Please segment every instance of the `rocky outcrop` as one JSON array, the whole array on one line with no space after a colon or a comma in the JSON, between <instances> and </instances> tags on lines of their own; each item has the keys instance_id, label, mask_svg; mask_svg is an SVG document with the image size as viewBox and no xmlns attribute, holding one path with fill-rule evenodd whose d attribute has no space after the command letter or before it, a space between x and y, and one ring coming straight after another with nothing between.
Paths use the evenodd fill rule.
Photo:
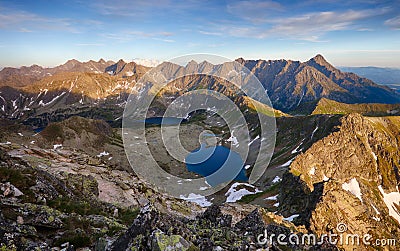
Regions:
<instances>
[{"instance_id":1,"label":"rocky outcrop","mask_svg":"<svg viewBox=\"0 0 400 251\"><path fill-rule=\"evenodd\" d=\"M261 209L254 210L235 224L232 224L232 215L222 213L220 206L211 206L202 214L195 219L190 220L159 212L155 207L150 204L143 208L129 229L112 244L111 250L255 250L258 248L268 247L272 250L281 250L281 248L287 248L275 241L267 246L267 244L258 242L258 236L264 234L266 229L268 233L277 235L284 234L288 236L294 232L301 233L295 230L294 226L287 223L276 223L270 215ZM312 247L304 245L291 245L290 248L299 250L305 248L312 250L322 250L317 247Z\"/></svg>"},{"instance_id":2,"label":"rocky outcrop","mask_svg":"<svg viewBox=\"0 0 400 251\"><path fill-rule=\"evenodd\" d=\"M299 214L296 223L306 225L310 231L320 234L328 232L339 233L336 227L340 224L346 224L346 234L372 235L374 240L381 238L397 239L399 235L400 217L398 206L400 202L400 194L396 197L400 181L398 172L400 157L399 147L400 139L400 117L384 117L380 118L366 117L356 114L351 114L342 118L339 131L333 133L314 144L304 153L299 155L291 165L288 172L283 178L279 200L280 204L279 210L285 215ZM376 246L366 246L362 244L358 246L342 246L347 250L372 250ZM389 202L387 196L392 191L392 202ZM395 250L395 247L386 247L390 250Z\"/></svg>"}]
</instances>

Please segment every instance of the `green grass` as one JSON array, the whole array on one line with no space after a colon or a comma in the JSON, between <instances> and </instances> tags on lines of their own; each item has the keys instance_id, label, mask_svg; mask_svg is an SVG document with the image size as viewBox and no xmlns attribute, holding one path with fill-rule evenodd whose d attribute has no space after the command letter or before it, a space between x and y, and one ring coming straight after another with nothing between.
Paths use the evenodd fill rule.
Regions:
<instances>
[{"instance_id":1,"label":"green grass","mask_svg":"<svg viewBox=\"0 0 400 251\"><path fill-rule=\"evenodd\" d=\"M31 169L15 170L17 169L10 169L6 167L0 167L0 182L5 183L5 182L9 182L20 190L24 193L23 197L22 197L24 202L35 202L36 200L34 192L30 189L30 187L35 185L37 181L33 178L35 173L35 170Z\"/></svg>"},{"instance_id":2,"label":"green grass","mask_svg":"<svg viewBox=\"0 0 400 251\"><path fill-rule=\"evenodd\" d=\"M133 209L120 209L119 211L119 215L118 219L120 220L122 224L127 225L131 225L132 223L139 213L139 209L135 208Z\"/></svg>"},{"instance_id":3,"label":"green grass","mask_svg":"<svg viewBox=\"0 0 400 251\"><path fill-rule=\"evenodd\" d=\"M101 208L101 207L94 206L89 203L85 201L76 201L64 196L63 196L56 199L48 201L48 206L49 206L63 212L68 213L76 213L82 215L89 215L93 214L102 215L106 215L106 214Z\"/></svg>"},{"instance_id":4,"label":"green grass","mask_svg":"<svg viewBox=\"0 0 400 251\"><path fill-rule=\"evenodd\" d=\"M64 133L62 128L60 124L58 123L54 123L50 124L39 134L48 140L53 142L57 140L58 138L63 139L64 137Z\"/></svg>"}]
</instances>

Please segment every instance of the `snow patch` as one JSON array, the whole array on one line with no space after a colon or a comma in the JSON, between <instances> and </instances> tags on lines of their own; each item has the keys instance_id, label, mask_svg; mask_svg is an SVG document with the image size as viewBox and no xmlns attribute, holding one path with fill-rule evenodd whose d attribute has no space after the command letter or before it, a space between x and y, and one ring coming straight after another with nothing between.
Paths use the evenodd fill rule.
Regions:
<instances>
[{"instance_id":1,"label":"snow patch","mask_svg":"<svg viewBox=\"0 0 400 251\"><path fill-rule=\"evenodd\" d=\"M375 153L371 151L372 155L375 160L377 160L377 157Z\"/></svg>"},{"instance_id":2,"label":"snow patch","mask_svg":"<svg viewBox=\"0 0 400 251\"><path fill-rule=\"evenodd\" d=\"M280 166L281 167L286 167L291 166L289 165L293 162L294 158L291 159L285 163Z\"/></svg>"},{"instance_id":3,"label":"snow patch","mask_svg":"<svg viewBox=\"0 0 400 251\"><path fill-rule=\"evenodd\" d=\"M249 144L248 142L248 146L252 145L256 140L260 138L260 137L258 134Z\"/></svg>"},{"instance_id":4,"label":"snow patch","mask_svg":"<svg viewBox=\"0 0 400 251\"><path fill-rule=\"evenodd\" d=\"M400 204L400 193L398 192L393 192L386 194L383 189L381 185L377 187L379 188L379 190L383 196L383 199L385 203L389 210L389 215L396 219L400 224L400 211L396 208L396 204L398 207Z\"/></svg>"},{"instance_id":5,"label":"snow patch","mask_svg":"<svg viewBox=\"0 0 400 251\"><path fill-rule=\"evenodd\" d=\"M44 106L46 106L52 103L58 99L59 98L67 92L63 91L60 95L55 96L52 100L47 103L44 103L43 100L40 100L39 105Z\"/></svg>"},{"instance_id":6,"label":"snow patch","mask_svg":"<svg viewBox=\"0 0 400 251\"><path fill-rule=\"evenodd\" d=\"M292 149L291 154L293 154L297 153L303 149L299 148L301 147L305 139L303 139L299 145L293 150Z\"/></svg>"},{"instance_id":7,"label":"snow patch","mask_svg":"<svg viewBox=\"0 0 400 251\"><path fill-rule=\"evenodd\" d=\"M353 178L347 183L342 184L342 189L351 193L355 196L362 202L363 202L362 197L361 189L360 189L358 181L357 182L356 178Z\"/></svg>"},{"instance_id":8,"label":"snow patch","mask_svg":"<svg viewBox=\"0 0 400 251\"><path fill-rule=\"evenodd\" d=\"M237 139L233 134L233 130L230 137L227 141L229 142L233 142L232 143L233 146L237 146L239 143Z\"/></svg>"},{"instance_id":9,"label":"snow patch","mask_svg":"<svg viewBox=\"0 0 400 251\"><path fill-rule=\"evenodd\" d=\"M126 74L124 75L129 77L134 75L135 74L131 71L129 71L125 73Z\"/></svg>"},{"instance_id":10,"label":"snow patch","mask_svg":"<svg viewBox=\"0 0 400 251\"><path fill-rule=\"evenodd\" d=\"M315 175L316 168L314 167L312 167L309 172L310 175Z\"/></svg>"},{"instance_id":11,"label":"snow patch","mask_svg":"<svg viewBox=\"0 0 400 251\"><path fill-rule=\"evenodd\" d=\"M323 181L326 181L324 182L329 181L329 178L327 176L323 175Z\"/></svg>"},{"instance_id":12,"label":"snow patch","mask_svg":"<svg viewBox=\"0 0 400 251\"><path fill-rule=\"evenodd\" d=\"M379 216L380 213L377 209L372 203L371 205L375 211L377 215L378 214Z\"/></svg>"},{"instance_id":13,"label":"snow patch","mask_svg":"<svg viewBox=\"0 0 400 251\"><path fill-rule=\"evenodd\" d=\"M54 145L53 146L54 151L55 150L62 147L62 144L56 144Z\"/></svg>"},{"instance_id":14,"label":"snow patch","mask_svg":"<svg viewBox=\"0 0 400 251\"><path fill-rule=\"evenodd\" d=\"M318 125L313 131L311 135L311 139L312 139L315 133L318 129Z\"/></svg>"},{"instance_id":15,"label":"snow patch","mask_svg":"<svg viewBox=\"0 0 400 251\"><path fill-rule=\"evenodd\" d=\"M265 200L274 200L274 201L278 200L278 193L277 195L271 196L264 199Z\"/></svg>"},{"instance_id":16,"label":"snow patch","mask_svg":"<svg viewBox=\"0 0 400 251\"><path fill-rule=\"evenodd\" d=\"M180 195L180 198L187 201L193 202L201 206L202 207L207 207L212 205L212 203L208 201L205 197L205 196L200 195L192 193L191 192L188 196Z\"/></svg>"},{"instance_id":17,"label":"snow patch","mask_svg":"<svg viewBox=\"0 0 400 251\"><path fill-rule=\"evenodd\" d=\"M292 222L295 218L299 217L299 214L295 214L286 218L283 219L290 222Z\"/></svg>"},{"instance_id":18,"label":"snow patch","mask_svg":"<svg viewBox=\"0 0 400 251\"><path fill-rule=\"evenodd\" d=\"M277 176L272 180L272 184L273 182L274 184L279 182L282 181L282 178L278 176Z\"/></svg>"},{"instance_id":19,"label":"snow patch","mask_svg":"<svg viewBox=\"0 0 400 251\"><path fill-rule=\"evenodd\" d=\"M104 151L102 152L101 153L96 156L98 157L107 156L110 154L108 152Z\"/></svg>"},{"instance_id":20,"label":"snow patch","mask_svg":"<svg viewBox=\"0 0 400 251\"><path fill-rule=\"evenodd\" d=\"M245 183L241 183L235 182L226 193L225 196L227 196L226 202L235 202L241 199L243 196L253 194L259 193L263 191L261 191L255 187L249 184ZM246 187L250 189L250 190L247 189L242 187ZM243 188L238 189L239 186Z\"/></svg>"},{"instance_id":21,"label":"snow patch","mask_svg":"<svg viewBox=\"0 0 400 251\"><path fill-rule=\"evenodd\" d=\"M25 136L20 132L17 134L22 137Z\"/></svg>"}]
</instances>

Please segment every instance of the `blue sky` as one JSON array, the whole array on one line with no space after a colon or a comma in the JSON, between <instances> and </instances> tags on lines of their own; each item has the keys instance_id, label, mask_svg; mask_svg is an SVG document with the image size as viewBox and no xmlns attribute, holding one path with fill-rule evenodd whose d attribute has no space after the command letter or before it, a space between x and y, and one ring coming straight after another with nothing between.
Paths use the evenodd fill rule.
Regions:
<instances>
[{"instance_id":1,"label":"blue sky","mask_svg":"<svg viewBox=\"0 0 400 251\"><path fill-rule=\"evenodd\" d=\"M336 66L364 66L368 65L400 68L400 1L350 0L256 1L208 1L188 0L184 1L164 0L131 1L125 0L102 0L96 1L74 0L62 1L54 0L4 1L0 0L0 67L37 64L45 66L55 66L73 58L83 61L103 59L117 60L122 58L128 61L137 58L165 60L186 54L197 53L211 53L234 59L240 57L247 59L290 59L304 61L319 53Z\"/></svg>"}]
</instances>

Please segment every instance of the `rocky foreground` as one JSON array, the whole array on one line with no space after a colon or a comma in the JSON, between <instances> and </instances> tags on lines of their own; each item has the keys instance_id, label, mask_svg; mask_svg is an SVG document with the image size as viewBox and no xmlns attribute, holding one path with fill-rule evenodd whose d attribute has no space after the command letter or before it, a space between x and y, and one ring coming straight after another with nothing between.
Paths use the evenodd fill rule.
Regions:
<instances>
[{"instance_id":1,"label":"rocky foreground","mask_svg":"<svg viewBox=\"0 0 400 251\"><path fill-rule=\"evenodd\" d=\"M277 216L261 208L249 205L229 204L202 208L196 204L168 197L150 188L133 175L125 171L108 169L99 159L98 163L85 154L63 149L46 150L37 148L28 149L21 145L10 143L2 146L0 150L0 164L1 214L0 223L2 248L6 250L73 250L77 249L92 250L243 250L260 248L264 245L257 244L257 236L263 233L264 229L277 233L303 230L284 220L282 216Z\"/></svg>"},{"instance_id":2,"label":"rocky foreground","mask_svg":"<svg viewBox=\"0 0 400 251\"><path fill-rule=\"evenodd\" d=\"M119 129L113 129L104 121L74 117L59 123L51 124L38 134L26 126L3 120L0 144L0 247L4 250L255 250L270 247L270 250L391 250L398 250L396 245L379 246L375 244L329 244L326 240L316 244L308 242L283 244L275 238L273 242L259 243L259 235L267 231L268 236L284 234L283 242L287 242L289 234L295 234L301 238L310 234L320 237L326 234L341 234L337 227L342 222L346 234L370 234L373 238L398 241L400 216L399 171L400 117L364 117L355 113L341 117L326 115L309 116L301 118L282 118L278 120L277 148L269 169L254 191L229 203L226 190L207 199L213 206L203 207L195 203L171 197L156 190L133 174L124 154ZM241 190L246 187L233 184L229 190L234 188ZM284 142L299 142L289 145Z\"/></svg>"}]
</instances>

